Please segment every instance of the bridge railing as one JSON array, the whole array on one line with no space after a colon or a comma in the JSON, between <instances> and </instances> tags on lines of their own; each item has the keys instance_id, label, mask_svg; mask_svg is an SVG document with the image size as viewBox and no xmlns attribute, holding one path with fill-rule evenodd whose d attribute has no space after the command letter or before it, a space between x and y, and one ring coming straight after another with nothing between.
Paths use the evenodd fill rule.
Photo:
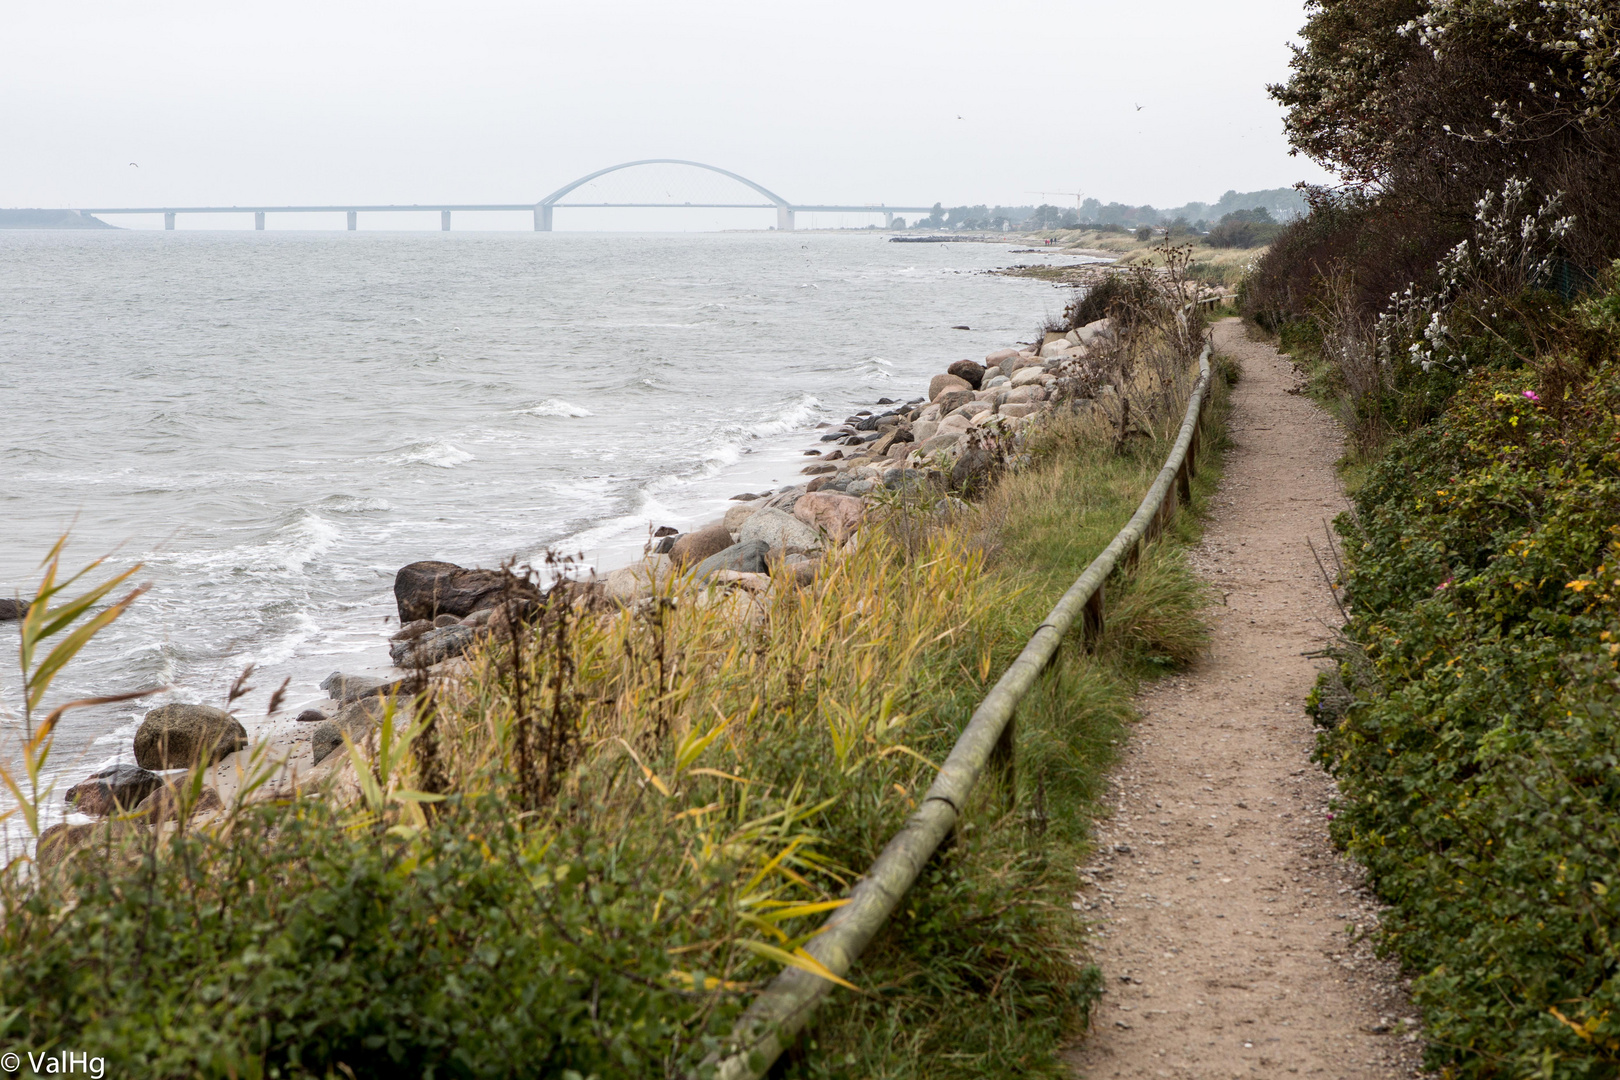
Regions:
<instances>
[{"instance_id":1,"label":"bridge railing","mask_svg":"<svg viewBox=\"0 0 1620 1080\"><path fill-rule=\"evenodd\" d=\"M972 715L916 812L892 839L806 949L833 974L843 978L894 911L927 862L954 827L978 779L989 768L997 768L1011 791L1015 710L1054 656L1067 632L1080 620L1088 642L1100 636L1105 620L1105 581L1118 565L1134 566L1144 545L1156 537L1175 515L1179 501L1189 501L1211 378L1211 345L1206 344L1199 358L1199 371L1180 430L1166 461L1132 518L1069 588ZM717 1063L719 1080L759 1080L807 1023L813 1010L833 984L805 970L787 968L777 976L740 1017L730 1037L731 1054Z\"/></svg>"}]
</instances>

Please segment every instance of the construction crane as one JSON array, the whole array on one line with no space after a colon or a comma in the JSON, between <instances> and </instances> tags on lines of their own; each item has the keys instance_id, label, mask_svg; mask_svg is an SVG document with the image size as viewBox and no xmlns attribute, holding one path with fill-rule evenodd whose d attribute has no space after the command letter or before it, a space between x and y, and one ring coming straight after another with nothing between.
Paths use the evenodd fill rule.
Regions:
<instances>
[{"instance_id":1,"label":"construction crane","mask_svg":"<svg viewBox=\"0 0 1620 1080\"><path fill-rule=\"evenodd\" d=\"M1080 210L1085 192L1047 191L1027 191L1025 193L1047 195L1056 195L1071 196L1075 198L1076 202L1075 207L1077 211Z\"/></svg>"}]
</instances>

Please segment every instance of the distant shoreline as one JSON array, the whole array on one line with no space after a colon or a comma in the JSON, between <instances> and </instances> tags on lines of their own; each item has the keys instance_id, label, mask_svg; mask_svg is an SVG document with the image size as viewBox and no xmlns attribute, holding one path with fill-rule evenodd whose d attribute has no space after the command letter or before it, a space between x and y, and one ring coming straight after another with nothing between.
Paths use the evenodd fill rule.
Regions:
<instances>
[{"instance_id":1,"label":"distant shoreline","mask_svg":"<svg viewBox=\"0 0 1620 1080\"><path fill-rule=\"evenodd\" d=\"M26 208L22 209L0 209L0 229L98 230L112 230L120 228L92 216L72 210Z\"/></svg>"}]
</instances>

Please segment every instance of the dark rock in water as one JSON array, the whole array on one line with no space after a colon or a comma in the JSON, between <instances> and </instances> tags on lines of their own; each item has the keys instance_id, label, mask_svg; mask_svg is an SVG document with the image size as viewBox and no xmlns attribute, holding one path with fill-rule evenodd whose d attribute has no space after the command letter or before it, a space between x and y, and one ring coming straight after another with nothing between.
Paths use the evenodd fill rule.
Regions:
<instances>
[{"instance_id":1,"label":"dark rock in water","mask_svg":"<svg viewBox=\"0 0 1620 1080\"><path fill-rule=\"evenodd\" d=\"M159 787L136 807L136 812L152 824L178 820L184 799L176 785ZM204 786L187 809L187 817L223 809L223 803L215 788Z\"/></svg>"},{"instance_id":2,"label":"dark rock in water","mask_svg":"<svg viewBox=\"0 0 1620 1080\"><path fill-rule=\"evenodd\" d=\"M845 437L845 432L840 430L836 430L828 434L821 436L819 441L826 442L834 441Z\"/></svg>"},{"instance_id":3,"label":"dark rock in water","mask_svg":"<svg viewBox=\"0 0 1620 1080\"><path fill-rule=\"evenodd\" d=\"M730 532L723 523L715 523L691 533L684 534L676 540L668 554L673 562L680 566L699 562L729 547L733 542Z\"/></svg>"},{"instance_id":4,"label":"dark rock in water","mask_svg":"<svg viewBox=\"0 0 1620 1080\"><path fill-rule=\"evenodd\" d=\"M968 325L955 325L950 328L954 330L970 331L971 327Z\"/></svg>"},{"instance_id":5,"label":"dark rock in water","mask_svg":"<svg viewBox=\"0 0 1620 1080\"><path fill-rule=\"evenodd\" d=\"M750 492L744 492L733 496L727 501L738 501L742 502L753 501L763 497L763 495Z\"/></svg>"},{"instance_id":6,"label":"dark rock in water","mask_svg":"<svg viewBox=\"0 0 1620 1080\"><path fill-rule=\"evenodd\" d=\"M854 425L857 431L872 431L876 429L877 425L877 416L867 416Z\"/></svg>"},{"instance_id":7,"label":"dark rock in water","mask_svg":"<svg viewBox=\"0 0 1620 1080\"><path fill-rule=\"evenodd\" d=\"M834 450L826 455L824 458L825 461L833 461L842 460L845 456L842 450Z\"/></svg>"},{"instance_id":8,"label":"dark rock in water","mask_svg":"<svg viewBox=\"0 0 1620 1080\"><path fill-rule=\"evenodd\" d=\"M316 764L343 745L343 735L347 733L351 742L361 745L380 724L386 709L386 702L374 697L360 700L342 709L330 719L313 729L310 735L313 759ZM409 705L396 703L395 728L403 727L410 719Z\"/></svg>"},{"instance_id":9,"label":"dark rock in water","mask_svg":"<svg viewBox=\"0 0 1620 1080\"><path fill-rule=\"evenodd\" d=\"M814 449L809 449L802 452L802 456L821 456L822 451Z\"/></svg>"},{"instance_id":10,"label":"dark rock in water","mask_svg":"<svg viewBox=\"0 0 1620 1080\"><path fill-rule=\"evenodd\" d=\"M327 714L317 709L308 709L299 713L295 718L295 722L302 723L319 723L328 719Z\"/></svg>"},{"instance_id":11,"label":"dark rock in water","mask_svg":"<svg viewBox=\"0 0 1620 1080\"><path fill-rule=\"evenodd\" d=\"M664 536L656 540L652 550L652 554L667 554L672 550L677 538L676 536Z\"/></svg>"},{"instance_id":12,"label":"dark rock in water","mask_svg":"<svg viewBox=\"0 0 1620 1080\"><path fill-rule=\"evenodd\" d=\"M896 404L895 400L887 397L882 397L877 400L876 404L883 405Z\"/></svg>"},{"instance_id":13,"label":"dark rock in water","mask_svg":"<svg viewBox=\"0 0 1620 1080\"><path fill-rule=\"evenodd\" d=\"M538 600L538 592L529 583L503 571L463 568L446 562L423 561L409 564L398 571L394 588L401 624L423 619L432 620L441 614L450 614L460 619L479 609L496 606L506 592Z\"/></svg>"},{"instance_id":14,"label":"dark rock in water","mask_svg":"<svg viewBox=\"0 0 1620 1080\"><path fill-rule=\"evenodd\" d=\"M153 770L188 767L200 761L212 764L247 745L246 731L236 719L222 710L207 706L175 703L154 708L144 717L134 737L134 754L137 764Z\"/></svg>"},{"instance_id":15,"label":"dark rock in water","mask_svg":"<svg viewBox=\"0 0 1620 1080\"><path fill-rule=\"evenodd\" d=\"M670 526L660 526L653 533L654 538L670 537L678 535L680 530Z\"/></svg>"},{"instance_id":16,"label":"dark rock in water","mask_svg":"<svg viewBox=\"0 0 1620 1080\"><path fill-rule=\"evenodd\" d=\"M976 391L981 388L986 368L981 364L970 360L961 360L951 364L948 368L948 373L963 379Z\"/></svg>"},{"instance_id":17,"label":"dark rock in water","mask_svg":"<svg viewBox=\"0 0 1620 1080\"><path fill-rule=\"evenodd\" d=\"M20 620L25 616L30 605L26 602L10 598L0 598L0 622L7 621Z\"/></svg>"},{"instance_id":18,"label":"dark rock in water","mask_svg":"<svg viewBox=\"0 0 1620 1080\"><path fill-rule=\"evenodd\" d=\"M771 547L765 540L748 540L733 545L705 559L697 565L694 572L700 580L716 572L725 570L756 573L765 572L768 568L767 557Z\"/></svg>"},{"instance_id":19,"label":"dark rock in water","mask_svg":"<svg viewBox=\"0 0 1620 1080\"><path fill-rule=\"evenodd\" d=\"M84 814L101 817L120 811L132 810L144 799L163 784L158 774L134 765L120 764L100 770L67 790L65 798L68 804Z\"/></svg>"},{"instance_id":20,"label":"dark rock in water","mask_svg":"<svg viewBox=\"0 0 1620 1080\"><path fill-rule=\"evenodd\" d=\"M837 471L837 466L833 464L824 462L820 462L804 467L800 472L805 475L817 475Z\"/></svg>"},{"instance_id":21,"label":"dark rock in water","mask_svg":"<svg viewBox=\"0 0 1620 1080\"><path fill-rule=\"evenodd\" d=\"M396 666L404 668L424 668L461 655L476 641L478 634L475 628L458 624L432 630L411 641L397 642L390 647L390 656Z\"/></svg>"}]
</instances>

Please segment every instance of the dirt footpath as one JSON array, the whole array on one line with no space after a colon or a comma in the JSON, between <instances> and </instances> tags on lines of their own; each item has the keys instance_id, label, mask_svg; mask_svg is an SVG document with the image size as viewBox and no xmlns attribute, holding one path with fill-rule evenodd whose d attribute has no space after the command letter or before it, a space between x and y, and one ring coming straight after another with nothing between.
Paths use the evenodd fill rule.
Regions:
<instances>
[{"instance_id":1,"label":"dirt footpath","mask_svg":"<svg viewBox=\"0 0 1620 1080\"><path fill-rule=\"evenodd\" d=\"M1337 424L1300 394L1294 368L1268 345L1248 340L1237 319L1216 326L1216 349L1242 362L1230 423L1234 446L1195 565L1225 598L1215 609L1212 655L1195 669L1153 685L1138 702L1143 715L1111 784L1112 817L1099 824L1097 855L1082 871L1075 906L1094 920L1093 953L1108 985L1089 1036L1072 1054L1077 1077L1408 1077L1415 1074L1420 1051L1415 1018L1393 966L1377 960L1361 937L1377 917L1356 868L1337 856L1326 835L1330 781L1311 760L1313 729L1302 708L1320 662L1300 654L1321 648L1340 618L1306 540L1323 550L1324 525L1346 506L1333 466L1342 451Z\"/></svg>"}]
</instances>

